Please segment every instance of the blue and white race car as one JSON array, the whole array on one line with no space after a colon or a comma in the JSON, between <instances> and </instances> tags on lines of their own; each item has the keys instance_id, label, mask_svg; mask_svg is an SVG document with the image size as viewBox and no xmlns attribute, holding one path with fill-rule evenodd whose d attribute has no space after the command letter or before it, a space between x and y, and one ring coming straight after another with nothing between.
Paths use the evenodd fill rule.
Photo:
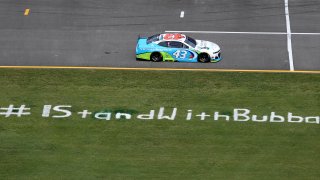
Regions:
<instances>
[{"instance_id":1,"label":"blue and white race car","mask_svg":"<svg viewBox=\"0 0 320 180\"><path fill-rule=\"evenodd\" d=\"M196 40L183 34L176 33L174 34L166 33L168 34L158 34L148 37L138 37L136 48L136 60L149 60L155 62L165 61L188 62L200 62L204 63L209 62L217 62L222 59L221 55L221 51L220 47L216 44L212 42L201 40Z\"/></svg>"}]
</instances>

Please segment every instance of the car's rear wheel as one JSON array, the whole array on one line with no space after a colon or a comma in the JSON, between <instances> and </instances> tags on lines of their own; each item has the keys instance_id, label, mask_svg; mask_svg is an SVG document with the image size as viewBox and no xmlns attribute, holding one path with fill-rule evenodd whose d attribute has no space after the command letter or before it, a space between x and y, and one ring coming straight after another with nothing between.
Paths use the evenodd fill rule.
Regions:
<instances>
[{"instance_id":1,"label":"car's rear wheel","mask_svg":"<svg viewBox=\"0 0 320 180\"><path fill-rule=\"evenodd\" d=\"M201 53L198 57L198 61L202 63L206 63L210 62L210 56L209 55L205 53Z\"/></svg>"},{"instance_id":2,"label":"car's rear wheel","mask_svg":"<svg viewBox=\"0 0 320 180\"><path fill-rule=\"evenodd\" d=\"M151 54L150 59L151 61L155 62L159 62L163 60L162 56L159 52L155 52Z\"/></svg>"}]
</instances>

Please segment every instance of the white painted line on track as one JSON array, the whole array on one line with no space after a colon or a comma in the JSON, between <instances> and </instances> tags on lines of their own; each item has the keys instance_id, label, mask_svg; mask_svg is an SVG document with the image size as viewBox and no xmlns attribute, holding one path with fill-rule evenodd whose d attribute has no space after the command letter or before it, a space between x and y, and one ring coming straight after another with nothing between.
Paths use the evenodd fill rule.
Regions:
<instances>
[{"instance_id":1,"label":"white painted line on track","mask_svg":"<svg viewBox=\"0 0 320 180\"><path fill-rule=\"evenodd\" d=\"M290 33L293 35L320 35L320 33Z\"/></svg>"},{"instance_id":2,"label":"white painted line on track","mask_svg":"<svg viewBox=\"0 0 320 180\"><path fill-rule=\"evenodd\" d=\"M288 0L284 0L285 6L286 23L287 31L287 42L289 58L290 70L290 71L294 71L293 56L292 48L292 44L291 35L292 37L291 30L290 20L289 9L289 4Z\"/></svg>"},{"instance_id":3,"label":"white painted line on track","mask_svg":"<svg viewBox=\"0 0 320 180\"><path fill-rule=\"evenodd\" d=\"M185 12L183 11L181 11L180 16L180 18L184 18Z\"/></svg>"},{"instance_id":4,"label":"white painted line on track","mask_svg":"<svg viewBox=\"0 0 320 180\"><path fill-rule=\"evenodd\" d=\"M288 33L286 32L239 32L221 31L164 31L167 33L185 33L202 34L245 34L262 35L287 35ZM320 33L290 33L292 35L320 35Z\"/></svg>"},{"instance_id":5,"label":"white painted line on track","mask_svg":"<svg viewBox=\"0 0 320 180\"><path fill-rule=\"evenodd\" d=\"M204 34L249 34L266 35L285 35L288 33L284 32L237 32L221 31L164 31L167 33L187 33Z\"/></svg>"}]
</instances>

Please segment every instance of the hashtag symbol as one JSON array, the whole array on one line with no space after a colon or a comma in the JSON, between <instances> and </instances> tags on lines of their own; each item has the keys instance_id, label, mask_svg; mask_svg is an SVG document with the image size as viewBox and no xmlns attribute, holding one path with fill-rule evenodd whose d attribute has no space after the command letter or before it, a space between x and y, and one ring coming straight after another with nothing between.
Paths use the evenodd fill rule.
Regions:
<instances>
[{"instance_id":1,"label":"hashtag symbol","mask_svg":"<svg viewBox=\"0 0 320 180\"><path fill-rule=\"evenodd\" d=\"M26 111L30 111L30 108L26 108L25 105L21 105L20 107L16 108L15 109L14 105L10 105L6 108L0 108L0 115L4 115L5 117L9 117L14 115L18 117L21 117L23 115L30 115L31 113Z\"/></svg>"}]
</instances>

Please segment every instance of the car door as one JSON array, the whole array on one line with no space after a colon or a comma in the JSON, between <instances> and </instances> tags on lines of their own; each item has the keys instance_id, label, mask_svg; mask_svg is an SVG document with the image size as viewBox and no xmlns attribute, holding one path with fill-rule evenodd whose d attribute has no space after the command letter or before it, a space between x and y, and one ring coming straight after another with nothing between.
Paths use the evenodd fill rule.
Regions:
<instances>
[{"instance_id":1,"label":"car door","mask_svg":"<svg viewBox=\"0 0 320 180\"><path fill-rule=\"evenodd\" d=\"M188 46L181 42L175 41L170 41L168 45L171 50L170 51L170 55L176 60L180 62L192 62L196 61L198 55L191 50L190 50Z\"/></svg>"}]
</instances>

